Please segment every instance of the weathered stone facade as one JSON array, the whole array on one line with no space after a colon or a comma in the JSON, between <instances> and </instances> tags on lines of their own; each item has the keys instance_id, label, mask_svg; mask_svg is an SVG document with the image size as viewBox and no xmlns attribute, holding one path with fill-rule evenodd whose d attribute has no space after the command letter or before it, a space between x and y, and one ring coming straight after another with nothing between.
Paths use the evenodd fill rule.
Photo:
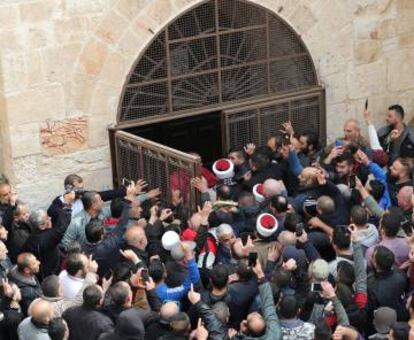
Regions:
<instances>
[{"instance_id":1,"label":"weathered stone facade","mask_svg":"<svg viewBox=\"0 0 414 340\"><path fill-rule=\"evenodd\" d=\"M115 122L118 103L126 77L135 60L157 32L184 10L202 2L196 0L0 0L0 171L7 174L23 194L23 198L38 206L43 205L62 190L62 182L65 175L76 172L84 177L88 186L100 189L111 187L111 179L107 127ZM366 97L370 98L370 109L375 113L379 123L387 105L398 102L403 105L410 117L414 107L414 0L251 0L279 14L301 35L315 62L320 82L326 87L327 99L328 135L332 136L339 132L343 121L349 117L361 117L361 109ZM77 148L72 146L62 152L45 152L42 135L48 120L64 125L79 118L85 119L84 138Z\"/></svg>"}]
</instances>

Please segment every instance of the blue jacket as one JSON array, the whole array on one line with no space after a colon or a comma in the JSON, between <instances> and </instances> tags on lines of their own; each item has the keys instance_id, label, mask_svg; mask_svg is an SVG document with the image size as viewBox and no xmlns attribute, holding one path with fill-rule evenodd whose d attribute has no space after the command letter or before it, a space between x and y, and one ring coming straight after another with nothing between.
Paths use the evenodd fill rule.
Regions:
<instances>
[{"instance_id":1,"label":"blue jacket","mask_svg":"<svg viewBox=\"0 0 414 340\"><path fill-rule=\"evenodd\" d=\"M188 274L182 285L172 288L168 287L164 282L159 285L156 289L156 293L162 302L167 301L180 301L188 292L190 290L191 284L196 285L200 280L200 276L197 264L194 259L191 259L187 265L188 270Z\"/></svg>"},{"instance_id":2,"label":"blue jacket","mask_svg":"<svg viewBox=\"0 0 414 340\"><path fill-rule=\"evenodd\" d=\"M385 172L379 165L374 162L370 162L368 166L369 171L370 171L375 178L377 180L383 184L385 189L383 195L378 202L379 205L384 211L388 209L391 205L391 200L387 181L387 177Z\"/></svg>"}]
</instances>

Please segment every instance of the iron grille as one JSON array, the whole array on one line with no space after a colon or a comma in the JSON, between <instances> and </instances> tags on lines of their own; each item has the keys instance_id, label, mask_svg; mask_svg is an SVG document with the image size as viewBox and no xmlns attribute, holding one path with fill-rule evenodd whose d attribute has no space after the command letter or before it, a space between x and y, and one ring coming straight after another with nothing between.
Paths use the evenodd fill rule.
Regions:
<instances>
[{"instance_id":1,"label":"iron grille","mask_svg":"<svg viewBox=\"0 0 414 340\"><path fill-rule=\"evenodd\" d=\"M265 145L269 137L273 136L282 129L282 123L290 120L297 134L311 131L318 134L322 143L325 141L326 135L324 120L325 111L324 106L324 89L310 91L296 96L274 101L266 101L251 106L236 108L231 110L223 111L224 123L226 129L225 148L227 152L234 148L239 149L248 143L252 142L259 146Z\"/></svg>"},{"instance_id":2,"label":"iron grille","mask_svg":"<svg viewBox=\"0 0 414 340\"><path fill-rule=\"evenodd\" d=\"M312 60L300 37L279 17L262 7L243 0L211 0L190 10L168 25L166 29L159 33L135 65L129 77L123 93L118 116L118 122L139 122L151 117L163 117L167 115L172 118L188 110L219 107L229 103L283 94L317 86L317 78Z\"/></svg>"},{"instance_id":3,"label":"iron grille","mask_svg":"<svg viewBox=\"0 0 414 340\"><path fill-rule=\"evenodd\" d=\"M122 178L137 179L145 179L148 183L150 188L160 188L164 199L170 201L172 190L180 190L184 200L184 207L195 210L196 206L196 193L190 184L190 179L199 175L199 170L201 162L199 157L184 153L134 135L118 130L115 134L115 147L118 183L121 183Z\"/></svg>"}]
</instances>

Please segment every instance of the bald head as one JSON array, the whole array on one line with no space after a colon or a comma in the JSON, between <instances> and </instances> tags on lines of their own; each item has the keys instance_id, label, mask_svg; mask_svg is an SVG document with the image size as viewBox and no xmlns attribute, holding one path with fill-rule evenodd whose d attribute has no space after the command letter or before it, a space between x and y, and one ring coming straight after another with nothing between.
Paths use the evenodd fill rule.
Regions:
<instances>
[{"instance_id":1,"label":"bald head","mask_svg":"<svg viewBox=\"0 0 414 340\"><path fill-rule=\"evenodd\" d=\"M265 329L266 325L265 321L262 316L258 313L257 312L253 312L248 315L247 320L247 327L250 333L255 336L261 336L263 333Z\"/></svg>"},{"instance_id":2,"label":"bald head","mask_svg":"<svg viewBox=\"0 0 414 340\"><path fill-rule=\"evenodd\" d=\"M162 306L160 312L161 319L168 321L175 315L179 313L179 308L177 304L173 302L168 302L163 305Z\"/></svg>"},{"instance_id":3,"label":"bald head","mask_svg":"<svg viewBox=\"0 0 414 340\"><path fill-rule=\"evenodd\" d=\"M263 184L263 194L265 198L269 198L276 195L281 195L282 191L286 190L284 185L282 181L280 181L273 179L267 179Z\"/></svg>"},{"instance_id":4,"label":"bald head","mask_svg":"<svg viewBox=\"0 0 414 340\"><path fill-rule=\"evenodd\" d=\"M403 186L405 187L401 188L397 195L398 206L403 210L406 211L412 209L412 203L413 187L411 186Z\"/></svg>"},{"instance_id":5,"label":"bald head","mask_svg":"<svg viewBox=\"0 0 414 340\"><path fill-rule=\"evenodd\" d=\"M314 167L305 167L299 176L299 180L301 185L306 187L314 185L317 183L317 179L318 169Z\"/></svg>"},{"instance_id":6,"label":"bald head","mask_svg":"<svg viewBox=\"0 0 414 340\"><path fill-rule=\"evenodd\" d=\"M285 230L286 231L282 231L278 237L278 241L284 246L291 245L295 245L296 243L296 234L292 232Z\"/></svg>"},{"instance_id":7,"label":"bald head","mask_svg":"<svg viewBox=\"0 0 414 340\"><path fill-rule=\"evenodd\" d=\"M360 131L361 131L359 123L356 119L351 118L347 120L344 124L344 136L346 140L353 141L357 141L360 136Z\"/></svg>"},{"instance_id":8,"label":"bald head","mask_svg":"<svg viewBox=\"0 0 414 340\"><path fill-rule=\"evenodd\" d=\"M48 302L42 299L39 299L35 301L31 307L31 317L36 321L40 323L47 324L49 324L50 320L53 318L54 312L52 305Z\"/></svg>"},{"instance_id":9,"label":"bald head","mask_svg":"<svg viewBox=\"0 0 414 340\"><path fill-rule=\"evenodd\" d=\"M135 247L144 251L146 247L148 242L147 243L147 238L145 232L145 230L141 227L135 226L131 226L125 233L124 237L128 245Z\"/></svg>"}]
</instances>

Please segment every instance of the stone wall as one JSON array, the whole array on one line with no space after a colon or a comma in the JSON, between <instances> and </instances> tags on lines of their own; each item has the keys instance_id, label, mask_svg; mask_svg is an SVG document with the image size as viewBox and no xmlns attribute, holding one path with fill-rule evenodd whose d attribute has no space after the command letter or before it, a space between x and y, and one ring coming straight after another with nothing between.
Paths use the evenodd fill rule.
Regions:
<instances>
[{"instance_id":1,"label":"stone wall","mask_svg":"<svg viewBox=\"0 0 414 340\"><path fill-rule=\"evenodd\" d=\"M107 126L115 122L118 103L123 84L133 63L155 34L184 10L202 2L198 0L0 0L0 170L9 176L25 199L37 206L42 205L62 190L64 175L75 172L83 176L88 187L102 189L111 187L111 178L107 130ZM414 105L414 0L255 0L253 1L272 10L285 19L302 37L314 59L320 81L327 89L328 134L331 138L340 131L342 122L349 117L360 117L365 98L369 97L371 110L375 112L378 124L388 104L399 102L411 116ZM67 134L79 135L75 122L83 120L80 143L73 145L67 142ZM58 133L52 137L52 127L58 127ZM45 144L45 132L49 139Z\"/></svg>"}]
</instances>

